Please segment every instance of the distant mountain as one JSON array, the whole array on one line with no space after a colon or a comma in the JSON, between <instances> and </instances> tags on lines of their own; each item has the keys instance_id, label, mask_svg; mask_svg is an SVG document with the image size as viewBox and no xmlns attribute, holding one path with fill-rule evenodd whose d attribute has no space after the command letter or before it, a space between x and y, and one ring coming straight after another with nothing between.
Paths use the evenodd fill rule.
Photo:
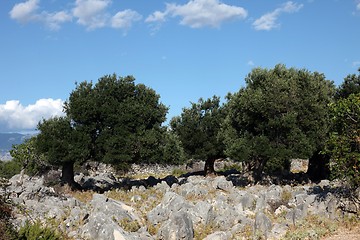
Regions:
<instances>
[{"instance_id":1,"label":"distant mountain","mask_svg":"<svg viewBox=\"0 0 360 240\"><path fill-rule=\"evenodd\" d=\"M33 135L29 134L11 133L0 133L0 160L7 160L11 159L9 152L12 148L13 145L19 144L23 143L25 139L29 138Z\"/></svg>"}]
</instances>

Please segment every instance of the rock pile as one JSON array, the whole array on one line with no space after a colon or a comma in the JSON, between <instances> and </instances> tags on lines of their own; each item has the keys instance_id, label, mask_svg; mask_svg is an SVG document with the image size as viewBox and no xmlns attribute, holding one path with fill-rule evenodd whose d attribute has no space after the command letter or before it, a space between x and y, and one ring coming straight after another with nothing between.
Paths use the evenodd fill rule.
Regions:
<instances>
[{"instance_id":1,"label":"rock pile","mask_svg":"<svg viewBox=\"0 0 360 240\"><path fill-rule=\"evenodd\" d=\"M14 222L18 227L27 220L39 220L45 223L52 222L58 223L59 229L74 239L111 239L115 240L156 239L172 240L179 239L204 239L208 240L245 239L260 235L268 239L278 239L284 237L291 227L300 223L309 216L314 215L332 219L339 218L343 201L335 193L339 187L336 183L325 180L317 184L310 184L302 186L256 185L245 187L234 186L238 181L231 181L237 176L231 176L227 178L223 176L212 177L194 176L176 178L172 176L162 179L153 178L153 187L146 188L141 184L132 186L129 190L113 189L102 194L92 193L87 201L76 198L70 194L59 194L51 187L44 186L44 177L31 177L24 175L17 175L9 180L10 185L6 189L11 200L19 206ZM114 177L108 176L111 181L116 181ZM119 180L119 187L124 184Z\"/></svg>"}]
</instances>

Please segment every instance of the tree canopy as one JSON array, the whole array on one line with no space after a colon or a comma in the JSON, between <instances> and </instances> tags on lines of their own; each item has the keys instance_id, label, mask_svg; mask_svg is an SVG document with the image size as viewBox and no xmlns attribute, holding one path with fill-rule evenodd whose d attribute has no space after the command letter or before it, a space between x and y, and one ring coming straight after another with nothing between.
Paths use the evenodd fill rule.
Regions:
<instances>
[{"instance_id":1,"label":"tree canopy","mask_svg":"<svg viewBox=\"0 0 360 240\"><path fill-rule=\"evenodd\" d=\"M206 160L205 169L205 174L214 172L214 162L216 159L224 156L223 152L224 148L222 141L218 138L218 134L225 115L223 107L220 104L220 97L214 96L206 100L200 98L197 103L192 103L190 108L184 108L180 116L173 118L170 123L171 128L180 138L186 154L188 158L198 159L202 159Z\"/></svg>"},{"instance_id":2,"label":"tree canopy","mask_svg":"<svg viewBox=\"0 0 360 240\"><path fill-rule=\"evenodd\" d=\"M130 76L118 78L115 74L101 77L96 84L85 81L76 85L64 107L66 116L42 121L38 126L40 133L37 138L38 148L44 153L51 164L63 166L63 181L73 183L73 163L82 162L89 160L109 163L120 169L127 169L131 163L140 162L151 163L161 161L163 138L165 130L161 125L166 119L167 107L158 101L160 96L153 90L142 84L135 84L135 79Z\"/></svg>"},{"instance_id":3,"label":"tree canopy","mask_svg":"<svg viewBox=\"0 0 360 240\"><path fill-rule=\"evenodd\" d=\"M360 93L360 67L358 70L358 75L354 74L350 74L345 77L343 83L337 88L336 95L336 99L346 98L350 96L352 94L356 94Z\"/></svg>"},{"instance_id":4,"label":"tree canopy","mask_svg":"<svg viewBox=\"0 0 360 240\"><path fill-rule=\"evenodd\" d=\"M325 79L324 75L316 72L312 73L302 69L287 68L283 65L277 65L272 69L255 68L246 78L246 86L240 89L237 93L228 96L227 115L223 128L227 156L244 162L248 169L256 171L256 179L263 170L271 171L282 170L290 158L308 158L315 152L321 149L328 131L328 113L327 106L331 101L334 91L333 83Z\"/></svg>"},{"instance_id":5,"label":"tree canopy","mask_svg":"<svg viewBox=\"0 0 360 240\"><path fill-rule=\"evenodd\" d=\"M333 177L347 180L352 187L356 187L360 186L360 93L349 95L347 98L343 98L330 105L331 113L331 121L332 125L330 137L326 145L325 153L330 155L331 158L330 165Z\"/></svg>"}]
</instances>

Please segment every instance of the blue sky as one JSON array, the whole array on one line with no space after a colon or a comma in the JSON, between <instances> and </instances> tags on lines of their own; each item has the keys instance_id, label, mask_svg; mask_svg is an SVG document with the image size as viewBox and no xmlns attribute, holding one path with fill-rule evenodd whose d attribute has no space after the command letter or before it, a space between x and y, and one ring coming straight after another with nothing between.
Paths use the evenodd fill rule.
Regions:
<instances>
[{"instance_id":1,"label":"blue sky","mask_svg":"<svg viewBox=\"0 0 360 240\"><path fill-rule=\"evenodd\" d=\"M280 62L290 67L303 68L324 73L328 80L333 80L338 86L346 75L356 73L360 65L360 0L306 0L302 1L226 0L174 0L160 1L138 0L117 1L113 0L7 0L0 2L0 132L26 131L34 129L40 119L61 114L62 103L68 98L69 94L75 87L75 83L87 80L97 81L103 75L115 73L120 76L133 75L138 83L142 83L154 89L161 97L161 102L170 107L168 119L181 113L182 107L189 107L191 102L195 102L201 97L206 98L216 95L223 97L229 92L237 92L244 83L244 79L253 67L272 68Z\"/></svg>"}]
</instances>

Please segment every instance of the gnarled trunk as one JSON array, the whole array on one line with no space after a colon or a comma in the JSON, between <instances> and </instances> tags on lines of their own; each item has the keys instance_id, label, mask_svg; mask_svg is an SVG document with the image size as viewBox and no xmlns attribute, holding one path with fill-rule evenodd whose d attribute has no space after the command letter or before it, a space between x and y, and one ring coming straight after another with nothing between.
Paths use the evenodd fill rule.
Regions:
<instances>
[{"instance_id":1,"label":"gnarled trunk","mask_svg":"<svg viewBox=\"0 0 360 240\"><path fill-rule=\"evenodd\" d=\"M204 171L204 175L206 176L211 174L215 174L214 165L216 158L208 158L205 163Z\"/></svg>"},{"instance_id":2,"label":"gnarled trunk","mask_svg":"<svg viewBox=\"0 0 360 240\"><path fill-rule=\"evenodd\" d=\"M81 186L77 183L74 180L74 163L72 162L67 162L63 164L62 169L61 183L64 184L66 184L72 188L70 189L77 190L81 189Z\"/></svg>"}]
</instances>

